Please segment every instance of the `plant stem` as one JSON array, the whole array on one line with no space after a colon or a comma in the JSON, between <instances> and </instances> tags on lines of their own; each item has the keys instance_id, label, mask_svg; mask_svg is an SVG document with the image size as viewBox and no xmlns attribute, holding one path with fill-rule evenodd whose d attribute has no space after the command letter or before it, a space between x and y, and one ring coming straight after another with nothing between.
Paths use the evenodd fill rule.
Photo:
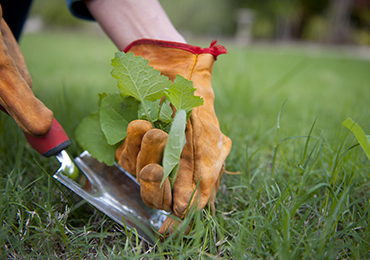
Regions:
<instances>
[{"instance_id":1,"label":"plant stem","mask_svg":"<svg viewBox=\"0 0 370 260\"><path fill-rule=\"evenodd\" d=\"M152 125L154 128L154 123L151 119L149 113L149 112L146 106L145 101L142 101L141 104L144 110L145 114L147 118L147 122L148 120Z\"/></svg>"}]
</instances>

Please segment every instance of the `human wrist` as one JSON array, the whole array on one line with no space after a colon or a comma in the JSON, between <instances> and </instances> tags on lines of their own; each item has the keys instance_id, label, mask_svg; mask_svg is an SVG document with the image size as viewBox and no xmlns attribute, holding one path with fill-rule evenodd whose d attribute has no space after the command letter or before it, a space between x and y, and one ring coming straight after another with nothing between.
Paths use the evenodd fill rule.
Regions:
<instances>
[{"instance_id":1,"label":"human wrist","mask_svg":"<svg viewBox=\"0 0 370 260\"><path fill-rule=\"evenodd\" d=\"M92 15L106 33L120 50L125 49L130 43L143 38L160 40L187 43L184 38L175 28L172 24L167 15L161 6L158 1L136 0L111 0L107 1L103 0L85 0L85 4Z\"/></svg>"}]
</instances>

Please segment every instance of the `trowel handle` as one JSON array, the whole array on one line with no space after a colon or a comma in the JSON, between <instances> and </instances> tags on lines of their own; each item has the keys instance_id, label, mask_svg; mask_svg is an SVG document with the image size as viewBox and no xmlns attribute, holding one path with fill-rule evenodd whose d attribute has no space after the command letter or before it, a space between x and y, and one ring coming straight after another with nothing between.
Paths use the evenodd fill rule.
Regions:
<instances>
[{"instance_id":1,"label":"trowel handle","mask_svg":"<svg viewBox=\"0 0 370 260\"><path fill-rule=\"evenodd\" d=\"M70 145L70 141L67 135L62 127L56 119L54 118L50 129L44 136L37 138L25 133L26 138L29 143L35 150L41 154L46 157L54 156L60 153L61 151L66 149Z\"/></svg>"},{"instance_id":2,"label":"trowel handle","mask_svg":"<svg viewBox=\"0 0 370 260\"><path fill-rule=\"evenodd\" d=\"M50 130L43 136L39 138L34 137L24 132L27 140L32 147L43 156L48 157L59 154L63 150L67 148L70 144L70 140L62 127L54 117ZM0 105L0 110L8 114L5 108Z\"/></svg>"}]
</instances>

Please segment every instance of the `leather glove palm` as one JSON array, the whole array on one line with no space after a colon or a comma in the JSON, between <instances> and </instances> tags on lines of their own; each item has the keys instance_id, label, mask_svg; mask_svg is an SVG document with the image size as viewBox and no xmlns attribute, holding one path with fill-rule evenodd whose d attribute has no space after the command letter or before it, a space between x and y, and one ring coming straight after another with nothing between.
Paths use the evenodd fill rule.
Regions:
<instances>
[{"instance_id":1,"label":"leather glove palm","mask_svg":"<svg viewBox=\"0 0 370 260\"><path fill-rule=\"evenodd\" d=\"M226 53L225 49L212 43L210 48L202 48L185 44L152 40L140 40L133 43L125 50L149 60L149 64L173 81L178 74L192 81L196 90L194 94L203 97L204 105L194 108L186 125L186 137L187 141L182 152L178 174L172 190L168 180L160 187L163 174L162 162L164 148L167 138L167 134L159 129L153 129L149 122L139 120L131 122L127 130L127 137L116 152L116 158L121 166L136 176L141 186L141 194L144 202L150 207L172 211L178 218L183 219L187 211L189 204L193 207L200 209L204 208L209 201L212 210L214 207L214 202L220 179L224 169L224 162L231 149L231 140L220 131L219 123L214 110L214 94L211 83L212 68L215 60L219 54ZM161 234L173 231L173 219L169 217L160 230ZM199 189L196 188L199 182Z\"/></svg>"}]
</instances>

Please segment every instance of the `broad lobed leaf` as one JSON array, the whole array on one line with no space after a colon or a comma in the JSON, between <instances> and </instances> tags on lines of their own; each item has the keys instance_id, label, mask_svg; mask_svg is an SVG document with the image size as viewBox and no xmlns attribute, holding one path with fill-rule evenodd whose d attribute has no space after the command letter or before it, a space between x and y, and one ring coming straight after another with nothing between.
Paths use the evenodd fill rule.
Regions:
<instances>
[{"instance_id":1,"label":"broad lobed leaf","mask_svg":"<svg viewBox=\"0 0 370 260\"><path fill-rule=\"evenodd\" d=\"M119 93L113 93L115 94L108 95L102 98L100 106L99 113L101 128L106 137L109 144L113 145L121 141L126 137L127 131L127 126L132 120L137 119L137 113L139 102L131 97L122 98Z\"/></svg>"},{"instance_id":2,"label":"broad lobed leaf","mask_svg":"<svg viewBox=\"0 0 370 260\"><path fill-rule=\"evenodd\" d=\"M169 100L174 107L175 107L177 111L182 109L186 111L187 112L194 108L198 106L203 105L203 100L202 98L198 96L194 96L194 91L196 90L193 86L193 85L192 81L190 81L179 75L177 75L174 82L168 91L166 91L166 95Z\"/></svg>"},{"instance_id":3,"label":"broad lobed leaf","mask_svg":"<svg viewBox=\"0 0 370 260\"><path fill-rule=\"evenodd\" d=\"M131 96L142 102L143 100L153 101L162 98L165 94L165 90L169 89L171 83L168 78L160 74L160 71L154 69L148 65L148 60L146 60L141 57L137 57L132 53L117 52L111 64L113 67L111 74L118 82L118 86L122 96Z\"/></svg>"},{"instance_id":4,"label":"broad lobed leaf","mask_svg":"<svg viewBox=\"0 0 370 260\"><path fill-rule=\"evenodd\" d=\"M83 119L81 123L76 130L76 138L79 144L92 155L96 159L109 165L113 165L115 161L115 152L119 145L109 145L105 136L101 129L99 115L97 112L91 114L87 117Z\"/></svg>"}]
</instances>

